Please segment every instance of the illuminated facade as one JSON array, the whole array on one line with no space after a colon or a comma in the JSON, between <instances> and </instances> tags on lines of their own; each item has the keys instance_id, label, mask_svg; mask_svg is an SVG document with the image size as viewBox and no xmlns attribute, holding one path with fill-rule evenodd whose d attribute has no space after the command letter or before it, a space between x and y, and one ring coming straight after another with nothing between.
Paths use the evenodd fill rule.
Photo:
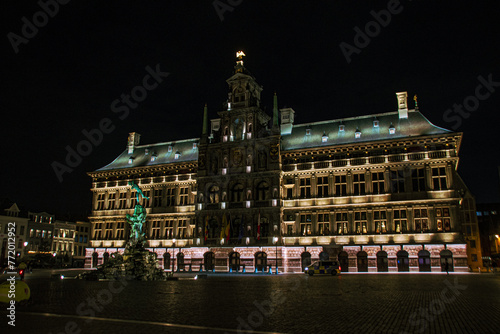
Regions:
<instances>
[{"instance_id":1,"label":"illuminated facade","mask_svg":"<svg viewBox=\"0 0 500 334\"><path fill-rule=\"evenodd\" d=\"M238 54L234 75L227 80L229 88L227 107L209 122L205 107L201 138L139 146L140 134L130 133L126 150L110 164L89 174L93 180L93 196L91 245L86 254L86 267L92 267L102 263L112 252L122 251L129 233L124 214L132 213L135 195L127 184L133 180L149 198L143 202L148 214L145 230L150 250L155 252L166 270L267 271L278 263L280 272L300 272L305 265L320 258L339 259L343 272L412 271L466 271L481 265L472 261L465 238L479 238L474 201L457 172L458 156L462 135L433 125L417 109L408 109L406 92L397 93L398 111L305 124L294 124L294 110L290 108L278 110L276 95L271 117L261 110L260 102L261 87L243 65L243 54Z\"/></svg>"}]
</instances>

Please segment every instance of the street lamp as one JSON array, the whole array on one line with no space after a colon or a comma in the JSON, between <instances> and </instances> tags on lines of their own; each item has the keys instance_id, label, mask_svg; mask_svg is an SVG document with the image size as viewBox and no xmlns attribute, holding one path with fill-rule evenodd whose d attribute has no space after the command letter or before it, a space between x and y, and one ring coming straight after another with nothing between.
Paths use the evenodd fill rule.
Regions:
<instances>
[{"instance_id":1,"label":"street lamp","mask_svg":"<svg viewBox=\"0 0 500 334\"><path fill-rule=\"evenodd\" d=\"M175 253L175 246L176 240L175 237L172 241L173 248L172 257L173 257L172 262L173 260L172 267L172 273L175 272L175 258L176 260Z\"/></svg>"},{"instance_id":2,"label":"street lamp","mask_svg":"<svg viewBox=\"0 0 500 334\"><path fill-rule=\"evenodd\" d=\"M278 274L278 260L277 253L278 237L276 236L274 237L273 238L273 242L275 245L275 256L276 270L276 274Z\"/></svg>"}]
</instances>

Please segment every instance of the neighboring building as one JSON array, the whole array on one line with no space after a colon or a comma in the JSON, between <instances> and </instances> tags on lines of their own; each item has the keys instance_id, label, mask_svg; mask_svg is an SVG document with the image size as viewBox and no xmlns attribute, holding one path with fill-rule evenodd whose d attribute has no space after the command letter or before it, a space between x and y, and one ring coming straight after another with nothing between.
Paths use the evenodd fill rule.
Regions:
<instances>
[{"instance_id":1,"label":"neighboring building","mask_svg":"<svg viewBox=\"0 0 500 334\"><path fill-rule=\"evenodd\" d=\"M16 203L9 203L3 210L4 215L0 215L0 243L1 247L0 258L0 267L5 266L8 264L9 255L14 255L17 262L18 262L20 258L26 255L26 251L25 244L27 240L28 219L24 217L20 216L20 210ZM12 231L12 228L15 228L15 237L9 240L9 231ZM14 250L14 254L8 252Z\"/></svg>"},{"instance_id":2,"label":"neighboring building","mask_svg":"<svg viewBox=\"0 0 500 334\"><path fill-rule=\"evenodd\" d=\"M76 221L75 236L74 240L73 267L84 267L85 261L86 248L90 246L90 238L91 224L88 222L80 221Z\"/></svg>"},{"instance_id":3,"label":"neighboring building","mask_svg":"<svg viewBox=\"0 0 500 334\"><path fill-rule=\"evenodd\" d=\"M27 248L29 254L52 254L52 244L54 231L55 219L55 215L49 214L45 212L36 213L28 212L28 244Z\"/></svg>"},{"instance_id":4,"label":"neighboring building","mask_svg":"<svg viewBox=\"0 0 500 334\"><path fill-rule=\"evenodd\" d=\"M500 203L490 203L486 204L477 204L477 217L481 238L481 248L485 267L486 266L491 266L495 263L497 267L500 267Z\"/></svg>"},{"instance_id":5,"label":"neighboring building","mask_svg":"<svg viewBox=\"0 0 500 334\"><path fill-rule=\"evenodd\" d=\"M398 111L304 124L294 124L295 111L290 108L278 110L276 95L271 117L261 109L261 87L243 65L242 55L238 54L234 75L227 80L229 87L227 107L209 122L205 107L201 138L145 145L139 145L140 134L130 133L127 149L108 165L88 174L92 177L93 206L90 221L92 228L91 247L87 248L87 267L95 267L116 251L122 252L130 232L124 215L132 214L136 196L127 182L134 181L149 199L140 199L148 212L145 230L149 248L157 254L161 264L168 270L180 269L230 271L266 271L277 262L281 272L299 272L312 261L325 258L339 259L343 271L445 271L446 265L450 271L467 271L481 266L481 252L467 250L464 234L479 241L474 200L457 173L458 156L462 135L433 125L417 109L408 109L406 92L397 93Z\"/></svg>"},{"instance_id":6,"label":"neighboring building","mask_svg":"<svg viewBox=\"0 0 500 334\"><path fill-rule=\"evenodd\" d=\"M52 245L52 251L56 258L56 263L61 265L68 266L72 265L72 260L74 253L75 232L76 228L76 224L73 222L68 222L56 220L54 226L54 231Z\"/></svg>"}]
</instances>

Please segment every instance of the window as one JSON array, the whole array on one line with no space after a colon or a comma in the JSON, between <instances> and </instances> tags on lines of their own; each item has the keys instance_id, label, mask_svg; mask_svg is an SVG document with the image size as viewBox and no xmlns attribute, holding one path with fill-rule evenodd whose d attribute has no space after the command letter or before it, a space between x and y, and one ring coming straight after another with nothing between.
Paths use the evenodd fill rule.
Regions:
<instances>
[{"instance_id":1,"label":"window","mask_svg":"<svg viewBox=\"0 0 500 334\"><path fill-rule=\"evenodd\" d=\"M375 194L383 194L385 191L384 186L385 188L384 176L384 172L376 172L372 173L372 193Z\"/></svg>"},{"instance_id":2,"label":"window","mask_svg":"<svg viewBox=\"0 0 500 334\"><path fill-rule=\"evenodd\" d=\"M130 194L130 201L129 208L134 208L136 203L137 193L136 191L132 191Z\"/></svg>"},{"instance_id":3,"label":"window","mask_svg":"<svg viewBox=\"0 0 500 334\"><path fill-rule=\"evenodd\" d=\"M389 128L389 134L395 134L396 129L395 128L392 124L391 124Z\"/></svg>"},{"instance_id":4,"label":"window","mask_svg":"<svg viewBox=\"0 0 500 334\"><path fill-rule=\"evenodd\" d=\"M328 176L319 176L321 177L317 177L317 197L328 197Z\"/></svg>"},{"instance_id":5,"label":"window","mask_svg":"<svg viewBox=\"0 0 500 334\"><path fill-rule=\"evenodd\" d=\"M424 168L416 168L418 169L413 169L411 173L412 177L412 188L413 192L418 192L425 191L425 173Z\"/></svg>"},{"instance_id":6,"label":"window","mask_svg":"<svg viewBox=\"0 0 500 334\"><path fill-rule=\"evenodd\" d=\"M180 194L179 197L179 205L188 205L188 187L183 187L179 189Z\"/></svg>"},{"instance_id":7,"label":"window","mask_svg":"<svg viewBox=\"0 0 500 334\"><path fill-rule=\"evenodd\" d=\"M374 120L373 123L373 127L378 128L379 126L379 121L378 120Z\"/></svg>"},{"instance_id":8,"label":"window","mask_svg":"<svg viewBox=\"0 0 500 334\"><path fill-rule=\"evenodd\" d=\"M375 233L387 233L387 215L385 210L375 210L373 213L374 217L375 229Z\"/></svg>"},{"instance_id":9,"label":"window","mask_svg":"<svg viewBox=\"0 0 500 334\"><path fill-rule=\"evenodd\" d=\"M341 124L340 126L339 124L339 130L340 132L344 132L345 128L345 125Z\"/></svg>"},{"instance_id":10,"label":"window","mask_svg":"<svg viewBox=\"0 0 500 334\"><path fill-rule=\"evenodd\" d=\"M165 203L167 207L175 206L175 188L174 188L170 187L172 188L167 188L166 191Z\"/></svg>"},{"instance_id":11,"label":"window","mask_svg":"<svg viewBox=\"0 0 500 334\"><path fill-rule=\"evenodd\" d=\"M329 214L330 213L321 213L323 214L318 214L317 219L318 217L318 234L321 235L329 235L330 233Z\"/></svg>"},{"instance_id":12,"label":"window","mask_svg":"<svg viewBox=\"0 0 500 334\"><path fill-rule=\"evenodd\" d=\"M179 239L183 239L188 237L187 232L187 220L179 220L178 223L178 235Z\"/></svg>"},{"instance_id":13,"label":"window","mask_svg":"<svg viewBox=\"0 0 500 334\"><path fill-rule=\"evenodd\" d=\"M449 208L436 208L435 215L436 215L436 219L437 231L447 231L447 232L451 231L451 227L450 212Z\"/></svg>"},{"instance_id":14,"label":"window","mask_svg":"<svg viewBox=\"0 0 500 334\"><path fill-rule=\"evenodd\" d=\"M108 210L114 210L115 206L116 197L116 193L110 193L108 196Z\"/></svg>"},{"instance_id":15,"label":"window","mask_svg":"<svg viewBox=\"0 0 500 334\"><path fill-rule=\"evenodd\" d=\"M105 234L104 239L108 240L113 239L113 230L112 223L106 223Z\"/></svg>"},{"instance_id":16,"label":"window","mask_svg":"<svg viewBox=\"0 0 500 334\"><path fill-rule=\"evenodd\" d=\"M286 232L288 234L285 234L289 236L293 235L293 225L291 224L287 224L286 227L287 227Z\"/></svg>"},{"instance_id":17,"label":"window","mask_svg":"<svg viewBox=\"0 0 500 334\"><path fill-rule=\"evenodd\" d=\"M340 212L336 214L337 234L347 234L348 232L348 216L347 212Z\"/></svg>"},{"instance_id":18,"label":"window","mask_svg":"<svg viewBox=\"0 0 500 334\"><path fill-rule=\"evenodd\" d=\"M100 194L98 194L97 199L97 205L96 210L103 210L104 208L104 196L106 196L102 193Z\"/></svg>"},{"instance_id":19,"label":"window","mask_svg":"<svg viewBox=\"0 0 500 334\"><path fill-rule=\"evenodd\" d=\"M149 190L147 191L143 191L144 197L142 198L143 202L143 204L141 204L145 207L149 207L150 205L150 192Z\"/></svg>"},{"instance_id":20,"label":"window","mask_svg":"<svg viewBox=\"0 0 500 334\"><path fill-rule=\"evenodd\" d=\"M125 239L124 238L124 234L125 228L124 229L125 223L126 222L119 222L117 223L116 234L116 239L121 240ZM85 236L84 240L85 244L87 242Z\"/></svg>"},{"instance_id":21,"label":"window","mask_svg":"<svg viewBox=\"0 0 500 334\"><path fill-rule=\"evenodd\" d=\"M357 234L366 234L367 232L367 216L365 211L361 211L363 212L355 212L354 216L355 230Z\"/></svg>"},{"instance_id":22,"label":"window","mask_svg":"<svg viewBox=\"0 0 500 334\"><path fill-rule=\"evenodd\" d=\"M303 236L312 234L312 227L311 218L311 214L301 214L300 217L300 223L301 235Z\"/></svg>"},{"instance_id":23,"label":"window","mask_svg":"<svg viewBox=\"0 0 500 334\"><path fill-rule=\"evenodd\" d=\"M391 170L391 184L392 192L395 193L404 193L405 191L405 182L404 171L400 169L396 170Z\"/></svg>"},{"instance_id":24,"label":"window","mask_svg":"<svg viewBox=\"0 0 500 334\"><path fill-rule=\"evenodd\" d=\"M23 235L24 235L25 226L21 226L20 229L20 233L18 234Z\"/></svg>"},{"instance_id":25,"label":"window","mask_svg":"<svg viewBox=\"0 0 500 334\"><path fill-rule=\"evenodd\" d=\"M151 227L151 238L154 239L158 239L161 237L160 234L160 221L158 220L153 220L153 223Z\"/></svg>"},{"instance_id":26,"label":"window","mask_svg":"<svg viewBox=\"0 0 500 334\"><path fill-rule=\"evenodd\" d=\"M428 213L426 208L422 208L424 209L414 209L415 232L428 232Z\"/></svg>"},{"instance_id":27,"label":"window","mask_svg":"<svg viewBox=\"0 0 500 334\"><path fill-rule=\"evenodd\" d=\"M161 207L162 205L162 203L163 189L154 189L153 206L156 207ZM171 187L170 189L172 189Z\"/></svg>"},{"instance_id":28,"label":"window","mask_svg":"<svg viewBox=\"0 0 500 334\"><path fill-rule=\"evenodd\" d=\"M126 194L127 196L126 192L121 192L119 195L119 209L125 209L126 207Z\"/></svg>"},{"instance_id":29,"label":"window","mask_svg":"<svg viewBox=\"0 0 500 334\"><path fill-rule=\"evenodd\" d=\"M473 262L477 262L477 254L471 254L471 259Z\"/></svg>"},{"instance_id":30,"label":"window","mask_svg":"<svg viewBox=\"0 0 500 334\"><path fill-rule=\"evenodd\" d=\"M471 240L469 241L470 245L470 248L476 248L476 241L475 240Z\"/></svg>"},{"instance_id":31,"label":"window","mask_svg":"<svg viewBox=\"0 0 500 334\"><path fill-rule=\"evenodd\" d=\"M325 143L328 141L328 137L325 132L322 137L322 142Z\"/></svg>"},{"instance_id":32,"label":"window","mask_svg":"<svg viewBox=\"0 0 500 334\"><path fill-rule=\"evenodd\" d=\"M361 132L358 128L355 132L355 138L357 138L357 139L361 138Z\"/></svg>"},{"instance_id":33,"label":"window","mask_svg":"<svg viewBox=\"0 0 500 334\"><path fill-rule=\"evenodd\" d=\"M306 130L306 135L309 136L311 135L311 130L312 129L308 128Z\"/></svg>"},{"instance_id":34,"label":"window","mask_svg":"<svg viewBox=\"0 0 500 334\"><path fill-rule=\"evenodd\" d=\"M299 184L300 194L300 198L310 198L311 196L311 179L309 178L301 178Z\"/></svg>"},{"instance_id":35,"label":"window","mask_svg":"<svg viewBox=\"0 0 500 334\"><path fill-rule=\"evenodd\" d=\"M243 186L239 183L234 185L231 191L231 201L234 202L239 202L243 201Z\"/></svg>"},{"instance_id":36,"label":"window","mask_svg":"<svg viewBox=\"0 0 500 334\"><path fill-rule=\"evenodd\" d=\"M93 239L97 240L101 239L102 235L102 223L97 223L95 224L94 233L94 237Z\"/></svg>"},{"instance_id":37,"label":"window","mask_svg":"<svg viewBox=\"0 0 500 334\"><path fill-rule=\"evenodd\" d=\"M209 195L210 203L215 204L215 203L219 203L219 187L214 185L214 186L211 187L209 191Z\"/></svg>"},{"instance_id":38,"label":"window","mask_svg":"<svg viewBox=\"0 0 500 334\"><path fill-rule=\"evenodd\" d=\"M30 234L29 235L32 239L35 235L35 233L34 229L30 229Z\"/></svg>"},{"instance_id":39,"label":"window","mask_svg":"<svg viewBox=\"0 0 500 334\"><path fill-rule=\"evenodd\" d=\"M354 174L353 177L353 187L354 193L352 194L357 196L360 195L365 195L365 174L363 173L359 173L361 174Z\"/></svg>"},{"instance_id":40,"label":"window","mask_svg":"<svg viewBox=\"0 0 500 334\"><path fill-rule=\"evenodd\" d=\"M347 184L346 175L336 175L335 178L335 196L346 196L347 194Z\"/></svg>"},{"instance_id":41,"label":"window","mask_svg":"<svg viewBox=\"0 0 500 334\"><path fill-rule=\"evenodd\" d=\"M263 201L268 199L269 197L269 187L267 183L267 182L262 181L264 182L259 183L257 187L257 200L259 201Z\"/></svg>"},{"instance_id":42,"label":"window","mask_svg":"<svg viewBox=\"0 0 500 334\"><path fill-rule=\"evenodd\" d=\"M432 173L433 189L436 190L445 190L447 189L446 180L446 168L444 167L434 167L436 168L432 168Z\"/></svg>"},{"instance_id":43,"label":"window","mask_svg":"<svg viewBox=\"0 0 500 334\"><path fill-rule=\"evenodd\" d=\"M172 239L174 237L173 234L173 229L174 221L172 220L167 220L165 224L165 238L168 239Z\"/></svg>"},{"instance_id":44,"label":"window","mask_svg":"<svg viewBox=\"0 0 500 334\"><path fill-rule=\"evenodd\" d=\"M407 232L407 214L406 209L395 209L393 212L394 217L395 231L396 233L400 233Z\"/></svg>"}]
</instances>

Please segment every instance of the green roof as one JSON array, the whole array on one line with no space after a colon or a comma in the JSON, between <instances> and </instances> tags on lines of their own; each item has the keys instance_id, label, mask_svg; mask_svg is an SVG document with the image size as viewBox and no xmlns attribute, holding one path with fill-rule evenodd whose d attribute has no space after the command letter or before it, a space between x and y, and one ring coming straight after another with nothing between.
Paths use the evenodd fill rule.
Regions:
<instances>
[{"instance_id":1,"label":"green roof","mask_svg":"<svg viewBox=\"0 0 500 334\"><path fill-rule=\"evenodd\" d=\"M412 110L408 110L408 118L399 118L399 111L340 119L304 124L293 125L291 134L282 135L282 150L291 150L339 145L404 138L415 136L431 135L452 133L451 131L438 127L434 125L418 111ZM359 139L355 137L355 133L358 129L360 133ZM389 127L394 126L394 133L390 134ZM344 125L344 130L340 131L340 125ZM378 121L378 126L374 126L374 121ZM323 136L327 137L325 142Z\"/></svg>"},{"instance_id":2,"label":"green roof","mask_svg":"<svg viewBox=\"0 0 500 334\"><path fill-rule=\"evenodd\" d=\"M111 163L97 170L98 171L103 171L139 167L144 167L168 164L173 163L179 163L199 160L198 159L198 148L199 138L190 139L170 142L136 146L133 153L128 153L128 148L123 152ZM179 155L176 160L175 156L177 152ZM171 147L170 153L169 151L169 147Z\"/></svg>"}]
</instances>

